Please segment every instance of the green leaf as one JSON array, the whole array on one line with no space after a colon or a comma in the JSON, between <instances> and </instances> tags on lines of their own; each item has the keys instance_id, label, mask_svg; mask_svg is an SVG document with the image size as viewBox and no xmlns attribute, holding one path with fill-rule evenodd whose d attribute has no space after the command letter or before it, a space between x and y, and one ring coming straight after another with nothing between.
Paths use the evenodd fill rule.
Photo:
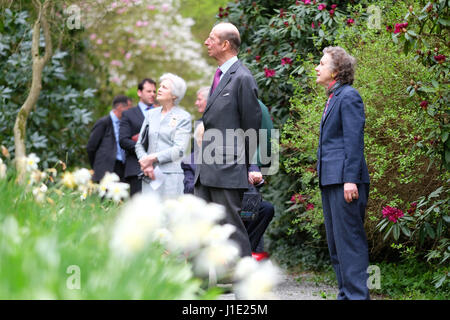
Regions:
<instances>
[{"instance_id":1,"label":"green leaf","mask_svg":"<svg viewBox=\"0 0 450 320\"><path fill-rule=\"evenodd\" d=\"M438 88L439 87L439 83L435 80L433 78L432 83L432 85L436 88Z\"/></svg>"},{"instance_id":2,"label":"green leaf","mask_svg":"<svg viewBox=\"0 0 450 320\"><path fill-rule=\"evenodd\" d=\"M412 236L411 235L411 231L406 226L402 225L401 226L401 230L404 235L408 237Z\"/></svg>"},{"instance_id":3,"label":"green leaf","mask_svg":"<svg viewBox=\"0 0 450 320\"><path fill-rule=\"evenodd\" d=\"M439 20L438 18L438 23L440 23L442 25L446 26L450 26L450 20L445 20L447 19L440 18Z\"/></svg>"},{"instance_id":4,"label":"green leaf","mask_svg":"<svg viewBox=\"0 0 450 320\"><path fill-rule=\"evenodd\" d=\"M394 224L393 229L393 235L395 240L398 240L400 236L400 227L398 223L396 224Z\"/></svg>"},{"instance_id":5,"label":"green leaf","mask_svg":"<svg viewBox=\"0 0 450 320\"><path fill-rule=\"evenodd\" d=\"M435 239L436 234L435 233L435 232L429 223L425 223L425 227L429 236L431 237L429 238Z\"/></svg>"},{"instance_id":6,"label":"green leaf","mask_svg":"<svg viewBox=\"0 0 450 320\"><path fill-rule=\"evenodd\" d=\"M443 216L443 219L446 223L450 223L450 216Z\"/></svg>"},{"instance_id":7,"label":"green leaf","mask_svg":"<svg viewBox=\"0 0 450 320\"><path fill-rule=\"evenodd\" d=\"M410 30L409 31L408 29L407 34L409 34L410 36L417 37L417 35L414 31Z\"/></svg>"},{"instance_id":8,"label":"green leaf","mask_svg":"<svg viewBox=\"0 0 450 320\"><path fill-rule=\"evenodd\" d=\"M446 280L447 276L445 273L444 275L437 280L434 286L436 287L434 288L438 288L441 287L445 280Z\"/></svg>"},{"instance_id":9,"label":"green leaf","mask_svg":"<svg viewBox=\"0 0 450 320\"><path fill-rule=\"evenodd\" d=\"M396 35L394 34L392 34L392 39L395 44L398 44L398 39Z\"/></svg>"}]
</instances>

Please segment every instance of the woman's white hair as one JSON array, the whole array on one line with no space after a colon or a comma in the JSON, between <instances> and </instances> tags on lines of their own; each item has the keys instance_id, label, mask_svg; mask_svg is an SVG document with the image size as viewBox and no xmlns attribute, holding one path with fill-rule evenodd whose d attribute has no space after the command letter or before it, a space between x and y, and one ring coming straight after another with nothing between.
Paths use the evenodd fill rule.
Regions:
<instances>
[{"instance_id":1,"label":"woman's white hair","mask_svg":"<svg viewBox=\"0 0 450 320\"><path fill-rule=\"evenodd\" d=\"M172 95L176 96L176 98L174 102L175 105L179 105L180 102L184 96L186 92L187 86L185 81L180 77L174 74L170 73L164 73L160 78L160 83L165 80L169 80L172 84L171 91Z\"/></svg>"}]
</instances>

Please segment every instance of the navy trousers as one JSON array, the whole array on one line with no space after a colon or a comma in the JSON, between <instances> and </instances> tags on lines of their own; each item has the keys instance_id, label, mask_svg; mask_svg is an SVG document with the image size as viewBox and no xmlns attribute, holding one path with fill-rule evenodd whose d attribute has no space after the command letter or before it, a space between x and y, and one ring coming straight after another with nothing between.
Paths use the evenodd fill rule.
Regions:
<instances>
[{"instance_id":1,"label":"navy trousers","mask_svg":"<svg viewBox=\"0 0 450 320\"><path fill-rule=\"evenodd\" d=\"M328 246L332 264L337 278L339 289L338 300L355 300L370 299L367 283L368 275L367 270L369 262L368 255L368 247L366 234L364 228L365 211L369 193L369 184L358 184L359 199L348 203L345 201L343 188L343 183L339 185L321 186L324 219L327 237Z\"/></svg>"}]
</instances>

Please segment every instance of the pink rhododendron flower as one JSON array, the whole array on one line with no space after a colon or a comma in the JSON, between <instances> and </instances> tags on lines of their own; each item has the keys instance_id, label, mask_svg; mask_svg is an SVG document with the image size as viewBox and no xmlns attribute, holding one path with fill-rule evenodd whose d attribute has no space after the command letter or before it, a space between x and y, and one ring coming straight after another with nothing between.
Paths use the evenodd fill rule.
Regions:
<instances>
[{"instance_id":1,"label":"pink rhododendron flower","mask_svg":"<svg viewBox=\"0 0 450 320\"><path fill-rule=\"evenodd\" d=\"M446 58L446 56L444 55L438 55L434 56L434 59L439 63L445 62Z\"/></svg>"},{"instance_id":2,"label":"pink rhododendron flower","mask_svg":"<svg viewBox=\"0 0 450 320\"><path fill-rule=\"evenodd\" d=\"M347 25L353 25L355 21L353 20L355 19L350 18L346 20L348 21L347 22L346 21Z\"/></svg>"},{"instance_id":3,"label":"pink rhododendron flower","mask_svg":"<svg viewBox=\"0 0 450 320\"><path fill-rule=\"evenodd\" d=\"M397 24L395 24L394 31L395 34L402 32L404 28L405 28L409 25L408 24L406 21L405 23Z\"/></svg>"},{"instance_id":4,"label":"pink rhododendron flower","mask_svg":"<svg viewBox=\"0 0 450 320\"><path fill-rule=\"evenodd\" d=\"M310 203L309 202L306 206L306 209L307 211L315 209L314 208L314 204Z\"/></svg>"},{"instance_id":5,"label":"pink rhododendron flower","mask_svg":"<svg viewBox=\"0 0 450 320\"><path fill-rule=\"evenodd\" d=\"M283 65L287 64L291 65L293 62L291 58L287 57L281 59L281 64Z\"/></svg>"},{"instance_id":6,"label":"pink rhododendron flower","mask_svg":"<svg viewBox=\"0 0 450 320\"><path fill-rule=\"evenodd\" d=\"M391 207L389 206L387 206L382 209L383 218L388 218L389 221L396 223L398 220L400 218L404 216L404 214L400 209Z\"/></svg>"},{"instance_id":7,"label":"pink rhododendron flower","mask_svg":"<svg viewBox=\"0 0 450 320\"><path fill-rule=\"evenodd\" d=\"M294 194L291 198L290 202L291 201L293 203L304 203L306 200L305 196L304 196L300 194Z\"/></svg>"},{"instance_id":8,"label":"pink rhododendron flower","mask_svg":"<svg viewBox=\"0 0 450 320\"><path fill-rule=\"evenodd\" d=\"M275 76L276 72L274 69L268 69L266 66L264 69L265 73L265 77L268 78Z\"/></svg>"},{"instance_id":9,"label":"pink rhododendron flower","mask_svg":"<svg viewBox=\"0 0 450 320\"><path fill-rule=\"evenodd\" d=\"M322 3L323 4L319 4L318 9L320 11L324 10L325 8L326 10L326 4Z\"/></svg>"},{"instance_id":10,"label":"pink rhododendron flower","mask_svg":"<svg viewBox=\"0 0 450 320\"><path fill-rule=\"evenodd\" d=\"M429 103L427 102L429 101L423 100L420 104L421 107L425 110L427 107Z\"/></svg>"}]
</instances>

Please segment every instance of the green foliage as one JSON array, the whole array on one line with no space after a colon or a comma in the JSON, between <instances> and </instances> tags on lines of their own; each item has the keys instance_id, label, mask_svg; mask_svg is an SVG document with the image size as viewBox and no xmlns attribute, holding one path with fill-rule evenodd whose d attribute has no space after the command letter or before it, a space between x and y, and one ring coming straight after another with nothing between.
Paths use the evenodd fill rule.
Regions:
<instances>
[{"instance_id":1,"label":"green foliage","mask_svg":"<svg viewBox=\"0 0 450 320\"><path fill-rule=\"evenodd\" d=\"M338 26L346 23L347 17L346 1L341 1L332 9L332 3L328 3L326 9L320 10L318 4L305 4L301 1L253 1L247 0L228 4L229 9L220 20L227 20L235 24L239 29L242 40L240 58L252 72L259 86L261 100L266 104L274 117L275 122L278 126L287 121L289 101L295 90L288 80L292 75L301 83L306 82L308 72L303 65L303 60L308 54L312 54L316 62L320 57L321 49L332 43L336 35ZM274 72L273 76L267 74L268 70ZM332 15L329 10L334 10Z\"/></svg>"},{"instance_id":2,"label":"green foliage","mask_svg":"<svg viewBox=\"0 0 450 320\"><path fill-rule=\"evenodd\" d=\"M55 50L51 60L44 69L42 90L37 104L30 114L27 125L27 152L34 152L41 155L45 155L43 162L44 167L50 167L60 159L71 165L79 164L86 161L84 147L87 141L89 132L85 129L92 119L92 109L97 103L94 94L96 90L88 86L93 84L83 79L90 79L81 70L72 66L73 60L83 60L83 48L78 46L77 51L70 52L63 49L66 44L69 48L69 42L63 41L61 48ZM28 11L13 11L6 9L1 12L0 23L2 34L0 41L0 68L2 72L0 76L0 141L14 155L13 127L17 113L27 97L31 80L31 26L32 20ZM41 51L44 46L43 38L41 34Z\"/></svg>"},{"instance_id":3,"label":"green foliage","mask_svg":"<svg viewBox=\"0 0 450 320\"><path fill-rule=\"evenodd\" d=\"M429 133L440 129L439 124L430 117L425 116L417 101L411 99L407 89L413 79L420 79L425 83L432 82L435 72L417 62L414 53L404 54L392 40L391 34L381 25L380 29L369 28L370 13L366 13L370 1L352 2L353 6L340 2L335 9L334 16L330 19L331 2L327 4L326 10L319 10L318 5L307 5L302 2L241 1L235 4L230 3L227 18L240 28L243 43L240 56L253 72L258 83L263 101L268 105L277 125L282 127L281 144L280 172L275 176L268 178L269 186L263 196L276 204L277 214L269 227L270 249L283 260L281 251L289 255L291 266L308 260L304 254L313 256L326 250L320 194L315 168L320 118L326 99L323 89L316 86L314 68L320 58L323 47L329 45L338 45L343 47L358 60L355 85L362 97L366 108L365 151L371 177L371 186L366 223L371 259L376 260L398 254L383 239L376 226L382 219L381 213L383 206L406 206L443 185L448 178L448 172L442 171L435 165L424 145L431 145L428 137ZM408 8L403 1L379 1L376 5L385 21L400 21ZM301 195L305 201L287 201L295 195ZM428 252L422 247L421 258Z\"/></svg>"},{"instance_id":4,"label":"green foliage","mask_svg":"<svg viewBox=\"0 0 450 320\"><path fill-rule=\"evenodd\" d=\"M377 264L381 271L381 288L377 289L371 290L371 294L377 294L388 295L388 299L401 300L449 300L450 284L448 283L438 288L432 285L436 277L441 277L442 274L448 273L448 267L435 267L423 262L418 261L414 259L414 255L410 255L409 257L398 263L390 263L384 262Z\"/></svg>"},{"instance_id":5,"label":"green foliage","mask_svg":"<svg viewBox=\"0 0 450 320\"><path fill-rule=\"evenodd\" d=\"M89 197L84 201L80 201L79 193L50 187L44 202L37 204L32 194L14 183L14 177L10 171L8 179L0 179L0 266L0 298L5 299L199 299L210 299L215 297L219 292L206 292L200 288L201 280L193 278L191 265L172 255L167 254L162 246L151 244L140 254L128 259L118 258L110 248L111 231L119 209L111 202L102 201L97 197ZM75 272L70 266L78 267L80 278L80 289L73 289Z\"/></svg>"},{"instance_id":6,"label":"green foliage","mask_svg":"<svg viewBox=\"0 0 450 320\"><path fill-rule=\"evenodd\" d=\"M406 24L395 23L391 40L403 46L404 53L415 52L414 60L427 68L433 77L427 80L420 77L412 78L407 90L414 102L422 108L421 118L427 117L435 121L435 127L424 138L424 142L418 142L418 146L427 152L433 159L437 159L446 169L450 169L450 130L449 117L450 113L449 104L449 66L448 57L450 52L448 44L449 30L449 2L445 0L431 2L423 1L410 5L404 19Z\"/></svg>"}]
</instances>

